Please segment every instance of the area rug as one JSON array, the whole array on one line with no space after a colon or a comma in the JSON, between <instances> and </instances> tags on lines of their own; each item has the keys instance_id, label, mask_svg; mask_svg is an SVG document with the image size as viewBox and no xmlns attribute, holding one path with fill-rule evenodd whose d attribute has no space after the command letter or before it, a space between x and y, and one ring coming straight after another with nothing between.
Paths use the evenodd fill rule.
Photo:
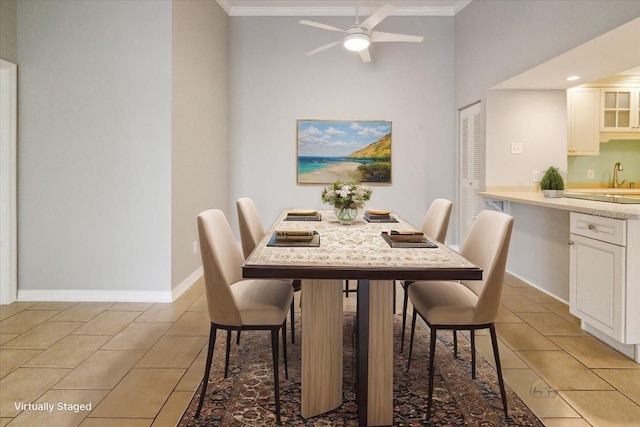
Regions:
<instances>
[{"instance_id":1,"label":"area rug","mask_svg":"<svg viewBox=\"0 0 640 427\"><path fill-rule=\"evenodd\" d=\"M512 391L507 388L507 397L509 418L505 420L495 370L482 356L477 357L477 378L471 379L470 344L460 333L458 341L458 360L453 357L452 333L443 331L438 332L436 355L436 374L434 378L434 400L430 420L424 420L428 393L429 331L417 326L411 368L406 372L408 348L407 343L404 352L399 354L401 319L397 314L394 321L394 426L544 426L541 422ZM201 390L197 391L179 423L179 427L224 426L276 426L271 357L270 333L261 331L243 333L240 345L233 344L228 379L223 379L226 331L218 335L207 393L200 418L194 418ZM281 417L283 426L358 426L354 384L353 328L356 316L352 313L344 313L344 347L343 404L332 412L308 419L300 417L301 392L300 377L300 320L296 322L296 344L288 343L289 380L284 379L284 370L281 363Z\"/></svg>"}]
</instances>

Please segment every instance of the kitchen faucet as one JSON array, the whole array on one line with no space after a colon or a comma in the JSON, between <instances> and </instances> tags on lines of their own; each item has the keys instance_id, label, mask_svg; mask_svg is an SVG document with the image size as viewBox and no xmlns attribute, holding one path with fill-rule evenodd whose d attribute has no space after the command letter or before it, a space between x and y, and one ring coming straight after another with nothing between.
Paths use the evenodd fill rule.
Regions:
<instances>
[{"instance_id":1,"label":"kitchen faucet","mask_svg":"<svg viewBox=\"0 0 640 427\"><path fill-rule=\"evenodd\" d=\"M624 184L625 180L621 181L623 182L618 182L618 171L623 171L622 163L618 162L614 164L613 178L612 187L615 188L620 188L622 184Z\"/></svg>"}]
</instances>

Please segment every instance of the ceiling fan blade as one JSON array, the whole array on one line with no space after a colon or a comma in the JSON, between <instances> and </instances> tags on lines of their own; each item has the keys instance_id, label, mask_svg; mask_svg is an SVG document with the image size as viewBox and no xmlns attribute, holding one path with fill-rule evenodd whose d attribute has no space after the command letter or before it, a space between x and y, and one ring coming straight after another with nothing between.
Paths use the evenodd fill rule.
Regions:
<instances>
[{"instance_id":1,"label":"ceiling fan blade","mask_svg":"<svg viewBox=\"0 0 640 427\"><path fill-rule=\"evenodd\" d=\"M364 49L360 51L358 51L358 53L364 63L372 62L371 61L371 57L368 49Z\"/></svg>"},{"instance_id":2,"label":"ceiling fan blade","mask_svg":"<svg viewBox=\"0 0 640 427\"><path fill-rule=\"evenodd\" d=\"M305 55L310 56L330 48L339 44L342 43L342 40L335 42L325 45L313 50L306 53Z\"/></svg>"},{"instance_id":3,"label":"ceiling fan blade","mask_svg":"<svg viewBox=\"0 0 640 427\"><path fill-rule=\"evenodd\" d=\"M401 34L381 32L377 31L373 31L370 36L372 42L422 42L425 37L419 36L407 35Z\"/></svg>"},{"instance_id":4,"label":"ceiling fan blade","mask_svg":"<svg viewBox=\"0 0 640 427\"><path fill-rule=\"evenodd\" d=\"M383 20L388 16L394 7L388 4L378 10L363 22L360 26L370 31Z\"/></svg>"},{"instance_id":5,"label":"ceiling fan blade","mask_svg":"<svg viewBox=\"0 0 640 427\"><path fill-rule=\"evenodd\" d=\"M305 25L314 27L327 30L340 32L344 32L344 30L330 25L325 24L312 21L304 20L300 20L299 23Z\"/></svg>"}]
</instances>

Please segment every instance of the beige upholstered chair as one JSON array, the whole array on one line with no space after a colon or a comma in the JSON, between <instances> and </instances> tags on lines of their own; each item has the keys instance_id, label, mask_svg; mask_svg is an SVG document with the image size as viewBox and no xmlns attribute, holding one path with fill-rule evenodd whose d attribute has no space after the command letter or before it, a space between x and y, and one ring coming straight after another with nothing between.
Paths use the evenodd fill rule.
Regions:
<instances>
[{"instance_id":1,"label":"beige upholstered chair","mask_svg":"<svg viewBox=\"0 0 640 427\"><path fill-rule=\"evenodd\" d=\"M236 203L242 248L245 259L249 256L256 246L262 239L265 233L258 212L252 199L244 197L237 200ZM295 343L295 307L293 299L290 307L291 329L291 337L292 343ZM295 293L301 290L301 280L289 281Z\"/></svg>"},{"instance_id":2,"label":"beige upholstered chair","mask_svg":"<svg viewBox=\"0 0 640 427\"><path fill-rule=\"evenodd\" d=\"M442 198L433 200L426 213L421 226L421 230L428 236L438 242L444 244L446 238L450 216L452 208L452 202ZM408 301L408 291L411 281L401 281L404 291L403 307L402 316L402 326L401 347L400 352L403 352L405 336Z\"/></svg>"},{"instance_id":3,"label":"beige upholstered chair","mask_svg":"<svg viewBox=\"0 0 640 427\"><path fill-rule=\"evenodd\" d=\"M509 246L513 224L513 218L506 214L494 211L484 210L477 217L461 249L461 254L470 261L483 270L483 279L478 281L417 281L412 283L408 290L409 296L414 308L409 351L408 370L411 358L416 319L416 312L421 316L430 328L429 392L427 408L427 420L431 409L433 393L434 361L437 329L453 330L454 338L454 352L457 357L457 342L455 338L457 330L469 330L471 339L472 361L472 377L475 378L475 330L488 328L490 332L505 416L507 417L507 406L495 328L495 322L498 314Z\"/></svg>"},{"instance_id":4,"label":"beige upholstered chair","mask_svg":"<svg viewBox=\"0 0 640 427\"><path fill-rule=\"evenodd\" d=\"M206 392L215 344L217 329L227 330L227 346L225 364L225 378L228 373L228 367L231 331L236 330L271 330L276 413L276 422L280 424L279 380L278 358L279 344L278 332L282 331L285 373L288 378L286 350L286 321L287 313L293 297L293 290L289 281L270 279L242 279L242 265L244 258L223 212L214 208L201 213L197 218L209 317L211 324L207 358L200 399L196 414L199 417Z\"/></svg>"}]
</instances>

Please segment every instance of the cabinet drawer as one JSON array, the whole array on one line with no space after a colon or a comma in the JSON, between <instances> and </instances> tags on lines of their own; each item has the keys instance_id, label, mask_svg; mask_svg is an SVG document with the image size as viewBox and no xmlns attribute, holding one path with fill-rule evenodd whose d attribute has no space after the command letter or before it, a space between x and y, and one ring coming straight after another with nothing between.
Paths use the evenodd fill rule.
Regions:
<instances>
[{"instance_id":1,"label":"cabinet drawer","mask_svg":"<svg viewBox=\"0 0 640 427\"><path fill-rule=\"evenodd\" d=\"M626 220L615 219L573 212L570 212L570 232L579 235L618 245L622 246L626 246Z\"/></svg>"}]
</instances>

